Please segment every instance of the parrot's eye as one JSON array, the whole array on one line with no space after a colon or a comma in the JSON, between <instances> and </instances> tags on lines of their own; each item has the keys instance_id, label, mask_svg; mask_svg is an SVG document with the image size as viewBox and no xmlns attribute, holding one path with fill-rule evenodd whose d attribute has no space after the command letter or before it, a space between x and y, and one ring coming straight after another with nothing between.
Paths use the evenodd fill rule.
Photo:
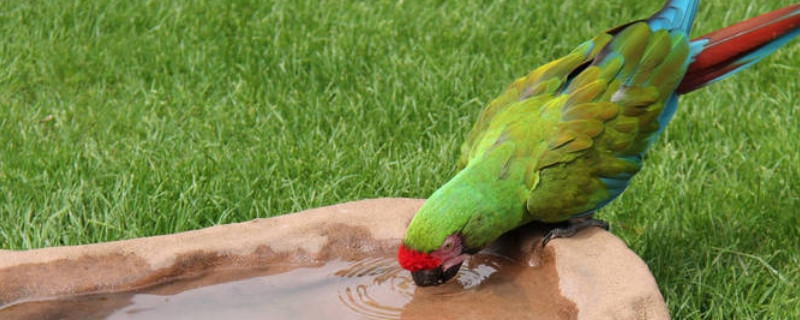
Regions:
<instances>
[{"instance_id":1,"label":"parrot's eye","mask_svg":"<svg viewBox=\"0 0 800 320\"><path fill-rule=\"evenodd\" d=\"M452 247L452 243L446 243L444 247L444 250L450 250Z\"/></svg>"}]
</instances>

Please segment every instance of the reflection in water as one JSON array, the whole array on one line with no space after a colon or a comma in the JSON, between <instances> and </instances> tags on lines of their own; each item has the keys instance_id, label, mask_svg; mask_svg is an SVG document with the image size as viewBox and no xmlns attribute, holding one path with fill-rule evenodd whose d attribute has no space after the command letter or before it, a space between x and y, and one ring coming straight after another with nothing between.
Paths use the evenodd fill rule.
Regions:
<instances>
[{"instance_id":1,"label":"reflection in water","mask_svg":"<svg viewBox=\"0 0 800 320\"><path fill-rule=\"evenodd\" d=\"M479 263L474 266L467 262L460 272L455 280L465 289L469 289L476 288L493 274L500 268L499 264L495 260L491 260L486 263ZM474 260L472 264L475 264Z\"/></svg>"},{"instance_id":2,"label":"reflection in water","mask_svg":"<svg viewBox=\"0 0 800 320\"><path fill-rule=\"evenodd\" d=\"M456 278L443 285L425 288L416 288L409 273L399 267L393 258L372 258L351 262L335 260L318 267L299 268L275 274L195 288L179 282L142 293L94 296L17 305L14 309L20 314L37 315L31 318L47 318L55 314L60 318L84 318L90 314L109 319L308 319L414 319L425 318L450 319L515 318L542 319L570 318L569 303L564 304L558 292L555 270L527 267L504 258L480 254L473 257L464 265ZM82 316L75 314L76 304L82 306ZM24 313L31 310L50 310L46 313ZM7 310L0 310L0 318L4 318Z\"/></svg>"}]
</instances>

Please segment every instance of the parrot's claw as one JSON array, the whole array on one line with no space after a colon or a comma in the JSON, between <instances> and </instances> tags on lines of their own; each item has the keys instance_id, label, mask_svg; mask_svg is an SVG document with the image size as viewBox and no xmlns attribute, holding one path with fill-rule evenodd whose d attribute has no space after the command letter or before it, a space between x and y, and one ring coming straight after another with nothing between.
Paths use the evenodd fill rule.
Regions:
<instances>
[{"instance_id":1,"label":"parrot's claw","mask_svg":"<svg viewBox=\"0 0 800 320\"><path fill-rule=\"evenodd\" d=\"M609 230L609 225L606 221L598 219L590 218L592 219L587 219L576 222L571 222L565 227L556 227L549 230L545 235L542 240L542 248L551 240L555 238L564 238L569 237L573 235L577 232L583 229L594 226L602 228L607 231Z\"/></svg>"}]
</instances>

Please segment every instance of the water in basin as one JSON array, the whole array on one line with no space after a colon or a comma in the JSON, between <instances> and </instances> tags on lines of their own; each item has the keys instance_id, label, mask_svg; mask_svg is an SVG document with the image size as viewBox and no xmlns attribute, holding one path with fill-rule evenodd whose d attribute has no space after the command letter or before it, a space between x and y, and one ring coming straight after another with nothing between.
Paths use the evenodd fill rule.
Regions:
<instances>
[{"instance_id":1,"label":"water in basin","mask_svg":"<svg viewBox=\"0 0 800 320\"><path fill-rule=\"evenodd\" d=\"M442 286L421 288L416 287L407 271L401 269L392 257L374 257L353 261L333 260L317 266L283 266L261 275L252 275L238 280L199 286L191 281L180 281L139 292L87 296L21 303L0 310L0 319L302 319L484 319L488 318L549 319L573 318L575 314L574 304L560 295L552 254L544 254L541 265L534 267L494 254L478 254L467 261L457 277Z\"/></svg>"}]
</instances>

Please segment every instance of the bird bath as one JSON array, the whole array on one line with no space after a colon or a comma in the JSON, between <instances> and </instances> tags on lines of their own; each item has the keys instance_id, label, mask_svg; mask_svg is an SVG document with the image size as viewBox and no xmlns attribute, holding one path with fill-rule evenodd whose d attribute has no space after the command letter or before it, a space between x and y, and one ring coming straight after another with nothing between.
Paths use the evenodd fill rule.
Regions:
<instances>
[{"instance_id":1,"label":"bird bath","mask_svg":"<svg viewBox=\"0 0 800 320\"><path fill-rule=\"evenodd\" d=\"M228 318L251 319L475 319L498 318L529 319L574 319L578 318L667 319L668 315L660 294L645 264L620 241L604 231L586 230L569 239L555 239L543 250L537 245L542 233L534 225L508 234L468 261L455 279L441 286L421 288L415 287L409 273L399 267L393 257L405 226L422 201L407 199L378 199L337 205L284 216L172 235L76 247L52 248L22 252L0 251L0 319L212 319Z\"/></svg>"}]
</instances>

